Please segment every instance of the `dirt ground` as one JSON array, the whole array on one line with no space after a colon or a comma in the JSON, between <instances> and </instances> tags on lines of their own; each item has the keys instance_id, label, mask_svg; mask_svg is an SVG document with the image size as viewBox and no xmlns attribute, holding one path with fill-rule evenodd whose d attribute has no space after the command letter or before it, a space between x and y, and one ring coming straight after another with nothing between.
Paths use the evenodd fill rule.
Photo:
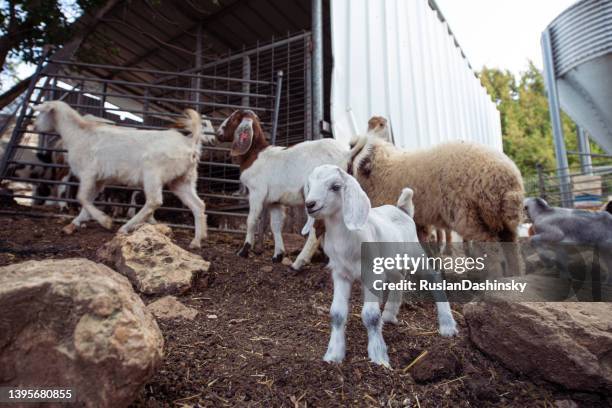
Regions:
<instances>
[{"instance_id":1,"label":"dirt ground","mask_svg":"<svg viewBox=\"0 0 612 408\"><path fill-rule=\"evenodd\" d=\"M509 407L556 407L560 401L572 399L582 407L598 407L609 406L602 395L569 393L548 384L536 384L525 378L513 374L477 350L470 342L460 305L452 305L460 328L460 335L452 340L437 336L435 311L432 303L407 303L401 308L399 326L385 325L384 332L393 371L373 365L367 359L367 336L360 319L360 294L357 284L353 289L352 309L347 330L347 358L340 366L322 362L329 335L328 309L331 303L332 287L329 273L320 262L299 273L290 272L284 265L271 263L271 242L267 242L264 253L245 260L234 255L243 237L212 232L199 254L213 263L209 273L199 279L194 289L179 300L200 312L194 321L159 322L165 341L165 360L157 373L138 395L133 407L192 406L297 406L474 407L500 406ZM92 223L75 235L65 236L59 232L65 220L0 214L0 266L32 259L83 257L95 260L96 249L113 237L111 233ZM175 242L187 249L192 232L175 230ZM426 350L428 354L407 370L408 366ZM154 298L143 298L148 304Z\"/></svg>"}]
</instances>

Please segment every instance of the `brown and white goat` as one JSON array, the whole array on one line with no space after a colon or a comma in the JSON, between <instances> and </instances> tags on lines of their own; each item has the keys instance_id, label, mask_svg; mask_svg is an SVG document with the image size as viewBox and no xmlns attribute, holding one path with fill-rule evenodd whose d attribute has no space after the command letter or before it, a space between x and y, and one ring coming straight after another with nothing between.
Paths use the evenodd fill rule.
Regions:
<instances>
[{"instance_id":1,"label":"brown and white goat","mask_svg":"<svg viewBox=\"0 0 612 408\"><path fill-rule=\"evenodd\" d=\"M332 164L346 169L352 153L346 145L333 139L326 139L302 142L289 148L269 145L262 128L258 117L252 110L239 110L232 113L217 129L217 139L222 142L231 142L231 155L240 167L240 179L243 185L247 187L249 192L249 214L247 220L247 230L245 242L237 254L246 258L253 245L258 220L264 209L269 209L271 229L273 233L275 245L273 262L281 262L285 252L282 234L284 219L284 206L304 206L303 186L312 170L321 164ZM318 245L318 238L313 228L304 247L292 265L293 269L298 270L309 262Z\"/></svg>"}]
</instances>

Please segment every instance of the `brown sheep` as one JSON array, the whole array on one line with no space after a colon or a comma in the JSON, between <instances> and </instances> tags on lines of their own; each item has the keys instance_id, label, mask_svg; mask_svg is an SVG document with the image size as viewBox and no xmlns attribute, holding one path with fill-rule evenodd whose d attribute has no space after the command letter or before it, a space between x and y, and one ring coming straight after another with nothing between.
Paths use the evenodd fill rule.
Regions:
<instances>
[{"instance_id":1,"label":"brown sheep","mask_svg":"<svg viewBox=\"0 0 612 408\"><path fill-rule=\"evenodd\" d=\"M363 136L352 140L358 153L353 156L350 169L370 198L373 207L393 203L401 188L409 187L414 190L415 222L419 231L419 237L424 243L430 226L454 230L466 240L485 242L518 242L517 229L522 217L524 191L521 174L516 166L505 154L480 144L464 142L450 142L432 148L410 151L399 149L379 138L368 136ZM509 270L522 273L517 245L512 245L512 251L505 245L504 250Z\"/></svg>"}]
</instances>

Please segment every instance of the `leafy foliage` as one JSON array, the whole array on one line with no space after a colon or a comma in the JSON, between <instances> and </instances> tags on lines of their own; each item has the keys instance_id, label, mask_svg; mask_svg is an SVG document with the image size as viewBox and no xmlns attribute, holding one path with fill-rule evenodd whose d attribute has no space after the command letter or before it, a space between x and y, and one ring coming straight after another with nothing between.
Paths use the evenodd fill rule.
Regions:
<instances>
[{"instance_id":1,"label":"leafy foliage","mask_svg":"<svg viewBox=\"0 0 612 408\"><path fill-rule=\"evenodd\" d=\"M0 2L0 59L4 71L6 58L28 62L35 62L40 55L45 44L54 45L59 45L72 36L74 29L74 20L84 12L98 6L102 2L98 0L66 0L62 1L52 0L9 0Z\"/></svg>"},{"instance_id":2,"label":"leafy foliage","mask_svg":"<svg viewBox=\"0 0 612 408\"><path fill-rule=\"evenodd\" d=\"M536 166L539 162L547 170L556 168L553 138L545 86L543 76L533 63L529 62L528 69L520 74L517 79L510 71L497 69L483 68L479 75L482 82L497 105L500 112L504 151L514 160L524 176L536 174ZM577 150L576 125L566 114L562 113L563 128L567 150ZM579 157L574 155L568 156L570 167L579 166ZM597 146L592 144L593 153L602 152Z\"/></svg>"}]
</instances>

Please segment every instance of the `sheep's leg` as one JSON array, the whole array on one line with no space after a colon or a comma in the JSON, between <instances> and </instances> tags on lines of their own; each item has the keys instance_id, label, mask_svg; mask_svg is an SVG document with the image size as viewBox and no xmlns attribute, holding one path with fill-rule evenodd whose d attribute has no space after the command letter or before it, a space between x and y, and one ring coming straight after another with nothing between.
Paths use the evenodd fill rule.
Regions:
<instances>
[{"instance_id":1,"label":"sheep's leg","mask_svg":"<svg viewBox=\"0 0 612 408\"><path fill-rule=\"evenodd\" d=\"M81 179L77 196L77 200L82 206L81 214L85 210L88 214L105 228L110 230L112 227L112 218L102 212L93 205L93 201L98 194L103 188L103 184L97 183L93 177L86 175L81 175L80 179ZM85 217L84 213L82 217Z\"/></svg>"},{"instance_id":2,"label":"sheep's leg","mask_svg":"<svg viewBox=\"0 0 612 408\"><path fill-rule=\"evenodd\" d=\"M295 260L291 266L292 269L298 271L305 265L310 263L313 256L319 246L320 238L318 239L316 236L316 230L313 228L311 228L306 242L302 250Z\"/></svg>"},{"instance_id":3,"label":"sheep's leg","mask_svg":"<svg viewBox=\"0 0 612 408\"><path fill-rule=\"evenodd\" d=\"M377 301L366 301L364 303L361 315L363 323L367 330L368 336L368 354L370 359L373 363L389 367L389 358L387 352L387 347L383 338L382 333L383 321L381 317L379 302Z\"/></svg>"},{"instance_id":4,"label":"sheep's leg","mask_svg":"<svg viewBox=\"0 0 612 408\"><path fill-rule=\"evenodd\" d=\"M341 276L337 273L333 273L334 292L332 304L330 309L331 327L331 333L327 351L323 359L327 362L340 362L344 359L346 350L345 330L349 309L349 301L351 289L351 281Z\"/></svg>"},{"instance_id":5,"label":"sheep's leg","mask_svg":"<svg viewBox=\"0 0 612 408\"><path fill-rule=\"evenodd\" d=\"M275 264L281 262L285 254L285 249L282 235L282 231L284 223L285 215L284 208L280 206L276 205L270 207L269 211L270 215L270 226L273 234L274 240L274 254L272 260Z\"/></svg>"},{"instance_id":6,"label":"sheep's leg","mask_svg":"<svg viewBox=\"0 0 612 408\"><path fill-rule=\"evenodd\" d=\"M444 249L442 253L446 255L452 256L453 253L452 248L452 230L446 228L445 233L445 240Z\"/></svg>"},{"instance_id":7,"label":"sheep's leg","mask_svg":"<svg viewBox=\"0 0 612 408\"><path fill-rule=\"evenodd\" d=\"M162 188L163 186L158 177L151 178L145 177L144 186L146 201L144 205L137 214L119 229L119 232L124 234L132 231L136 225L142 224L146 220L155 212L155 210L161 206L163 201L162 192Z\"/></svg>"},{"instance_id":8,"label":"sheep's leg","mask_svg":"<svg viewBox=\"0 0 612 408\"><path fill-rule=\"evenodd\" d=\"M207 239L207 228L204 202L200 199L192 185L186 184L180 184L172 189L173 193L192 211L195 225L195 236L190 244L190 248L200 248L202 239Z\"/></svg>"},{"instance_id":9,"label":"sheep's leg","mask_svg":"<svg viewBox=\"0 0 612 408\"><path fill-rule=\"evenodd\" d=\"M403 295L403 291L399 290L393 290L388 293L388 298L383 311L382 318L383 322L386 323L397 324L398 322L397 315L401 306ZM399 273L395 273L389 272L390 281L396 283L400 282L403 276Z\"/></svg>"},{"instance_id":10,"label":"sheep's leg","mask_svg":"<svg viewBox=\"0 0 612 408\"><path fill-rule=\"evenodd\" d=\"M260 216L263 209L263 200L254 194L254 191L250 191L249 200L249 213L247 219L247 231L244 244L238 252L237 254L242 257L247 258L250 250L252 248L255 236L258 221Z\"/></svg>"}]
</instances>

